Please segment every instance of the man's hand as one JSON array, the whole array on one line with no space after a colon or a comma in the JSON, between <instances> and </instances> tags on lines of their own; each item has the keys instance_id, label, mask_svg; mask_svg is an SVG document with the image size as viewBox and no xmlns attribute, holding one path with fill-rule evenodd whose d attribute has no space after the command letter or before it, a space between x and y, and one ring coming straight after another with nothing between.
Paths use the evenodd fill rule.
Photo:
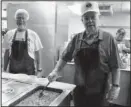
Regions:
<instances>
[{"instance_id":1,"label":"man's hand","mask_svg":"<svg viewBox=\"0 0 131 107\"><path fill-rule=\"evenodd\" d=\"M67 62L61 59L57 62L57 63L54 69L48 76L49 77L47 77L50 82L55 81L57 81L55 80L59 78L62 77L61 74L63 72L60 72Z\"/></svg>"},{"instance_id":2,"label":"man's hand","mask_svg":"<svg viewBox=\"0 0 131 107\"><path fill-rule=\"evenodd\" d=\"M111 103L116 99L117 99L118 96L120 91L120 87L112 86L108 93L107 94L106 98L109 103Z\"/></svg>"},{"instance_id":3,"label":"man's hand","mask_svg":"<svg viewBox=\"0 0 131 107\"><path fill-rule=\"evenodd\" d=\"M55 81L56 81L57 78L61 77L59 72L55 70L54 70L47 76L49 77L47 77L50 82Z\"/></svg>"}]
</instances>

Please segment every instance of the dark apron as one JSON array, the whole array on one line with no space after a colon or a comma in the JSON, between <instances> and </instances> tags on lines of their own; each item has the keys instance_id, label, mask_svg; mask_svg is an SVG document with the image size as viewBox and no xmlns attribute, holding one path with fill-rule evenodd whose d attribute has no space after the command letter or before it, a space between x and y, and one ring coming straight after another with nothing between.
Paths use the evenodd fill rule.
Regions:
<instances>
[{"instance_id":1,"label":"dark apron","mask_svg":"<svg viewBox=\"0 0 131 107\"><path fill-rule=\"evenodd\" d=\"M76 70L75 79L76 85L78 82L78 85L85 87L85 92L87 95L94 94L104 94L105 89L107 81L107 75L104 71L100 70L100 63L99 46L99 40L96 40L93 44L89 45L85 40L81 40L78 45L79 45L79 48L74 57L74 59L76 66ZM82 46L82 42L84 41L85 46ZM80 75L78 79L78 77L79 73Z\"/></svg>"},{"instance_id":2,"label":"dark apron","mask_svg":"<svg viewBox=\"0 0 131 107\"><path fill-rule=\"evenodd\" d=\"M31 75L35 75L34 59L31 58L28 53L28 39L27 41L28 35L27 31L26 29L25 37L25 41L21 41L15 40L17 32L17 31L16 29L13 39L11 49L10 61L9 72L12 73L16 73L14 74L19 73L21 73Z\"/></svg>"}]
</instances>

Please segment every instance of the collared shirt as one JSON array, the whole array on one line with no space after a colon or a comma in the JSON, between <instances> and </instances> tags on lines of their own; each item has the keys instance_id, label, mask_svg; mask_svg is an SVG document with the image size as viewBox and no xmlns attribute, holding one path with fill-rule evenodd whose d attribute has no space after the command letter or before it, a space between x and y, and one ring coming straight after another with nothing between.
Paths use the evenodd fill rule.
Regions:
<instances>
[{"instance_id":1,"label":"collared shirt","mask_svg":"<svg viewBox=\"0 0 131 107\"><path fill-rule=\"evenodd\" d=\"M100 69L105 72L107 73L112 71L113 67L114 68L116 69L120 67L120 59L118 51L117 45L114 38L110 33L103 31L99 29L99 33L98 38L99 42L99 46L100 62ZM78 40L83 39L84 33L86 31L79 33L74 36L74 37L70 42L67 47L64 51L62 55L62 59L67 62L72 60L72 58L74 58L76 51L79 49L80 45L80 41ZM80 66L76 64L78 63L77 62L75 62L75 66ZM84 47L83 45L82 48Z\"/></svg>"}]
</instances>

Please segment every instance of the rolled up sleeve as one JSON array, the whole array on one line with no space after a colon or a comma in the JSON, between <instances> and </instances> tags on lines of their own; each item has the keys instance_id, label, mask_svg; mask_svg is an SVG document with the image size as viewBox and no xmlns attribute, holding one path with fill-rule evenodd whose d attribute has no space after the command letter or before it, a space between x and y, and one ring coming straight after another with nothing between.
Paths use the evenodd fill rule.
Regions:
<instances>
[{"instance_id":1,"label":"rolled up sleeve","mask_svg":"<svg viewBox=\"0 0 131 107\"><path fill-rule=\"evenodd\" d=\"M35 46L35 51L38 51L43 48L43 46L39 37L36 32L35 34L36 38L35 39L35 44L34 42Z\"/></svg>"},{"instance_id":2,"label":"rolled up sleeve","mask_svg":"<svg viewBox=\"0 0 131 107\"><path fill-rule=\"evenodd\" d=\"M76 36L75 35L69 43L65 50L64 50L62 54L61 59L67 62L72 60L72 58L75 47Z\"/></svg>"},{"instance_id":3,"label":"rolled up sleeve","mask_svg":"<svg viewBox=\"0 0 131 107\"><path fill-rule=\"evenodd\" d=\"M117 68L115 69L120 68L121 62L119 54L117 45L115 40L112 36L110 39L110 52L109 61L109 65L110 69L112 69Z\"/></svg>"}]
</instances>

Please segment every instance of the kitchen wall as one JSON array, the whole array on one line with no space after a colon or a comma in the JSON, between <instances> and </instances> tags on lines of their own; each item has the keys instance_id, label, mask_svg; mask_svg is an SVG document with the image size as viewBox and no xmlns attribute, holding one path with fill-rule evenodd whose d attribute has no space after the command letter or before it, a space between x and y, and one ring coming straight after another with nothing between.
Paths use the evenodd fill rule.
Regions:
<instances>
[{"instance_id":1,"label":"kitchen wall","mask_svg":"<svg viewBox=\"0 0 131 107\"><path fill-rule=\"evenodd\" d=\"M101 26L105 26L100 28L102 28L102 29L109 32L115 36L117 29L121 27L125 28L127 32L127 36L130 36L130 15L129 13L119 12L120 13L115 13L111 16L112 15L105 16L101 16L100 19ZM72 13L72 14L69 21L69 25L68 34L69 36L75 33L76 33L80 32L84 30L84 28L81 21L81 17Z\"/></svg>"},{"instance_id":2,"label":"kitchen wall","mask_svg":"<svg viewBox=\"0 0 131 107\"><path fill-rule=\"evenodd\" d=\"M64 42L68 40L68 30L69 26L68 28L69 24L70 12L68 8L61 2L57 2L57 11L56 16L57 14L56 21L56 27L55 25L56 29L55 36L55 42L54 40L55 44L55 51L56 49L55 54L55 61L54 59L55 62L54 63L56 64L56 60L58 60L58 51L63 44L64 46Z\"/></svg>"},{"instance_id":3,"label":"kitchen wall","mask_svg":"<svg viewBox=\"0 0 131 107\"><path fill-rule=\"evenodd\" d=\"M68 32L69 28L68 30L70 15L70 11L65 5L58 2L57 5L57 11L56 26L56 36L55 41L56 39L55 44L56 42L56 47L63 44L63 42L67 40L68 38Z\"/></svg>"},{"instance_id":4,"label":"kitchen wall","mask_svg":"<svg viewBox=\"0 0 131 107\"><path fill-rule=\"evenodd\" d=\"M127 32L127 36L130 36L130 13L118 12L119 13L114 13L114 15L113 16L109 16L105 17L104 16L100 18L100 21L103 27L104 26L107 28L102 28L107 31L108 31L114 35L115 36L117 29L122 27L125 28L126 32ZM113 26L109 28L108 26Z\"/></svg>"}]
</instances>

